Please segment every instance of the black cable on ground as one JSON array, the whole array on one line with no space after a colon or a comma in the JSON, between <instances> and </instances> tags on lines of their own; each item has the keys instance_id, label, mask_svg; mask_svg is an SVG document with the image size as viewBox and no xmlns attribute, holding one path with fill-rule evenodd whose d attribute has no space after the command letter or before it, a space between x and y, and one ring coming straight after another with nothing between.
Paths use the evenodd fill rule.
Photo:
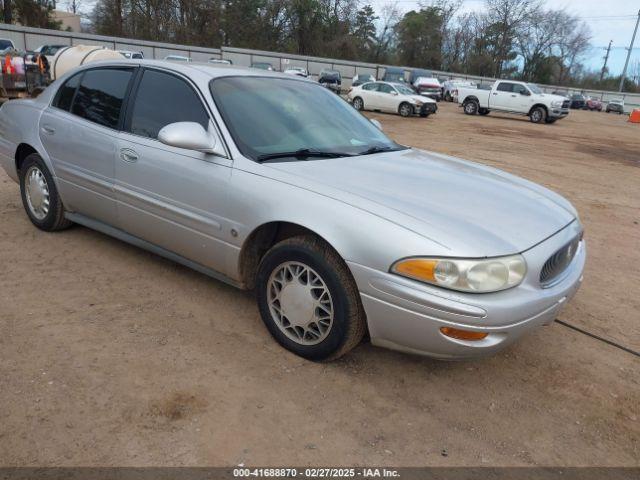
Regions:
<instances>
[{"instance_id":1,"label":"black cable on ground","mask_svg":"<svg viewBox=\"0 0 640 480\"><path fill-rule=\"evenodd\" d=\"M570 324L564 321L556 319L555 321L560 324L566 327L574 330L590 337L608 344L624 351L633 355L640 357L640 352L634 350L602 337L592 333Z\"/></svg>"}]
</instances>

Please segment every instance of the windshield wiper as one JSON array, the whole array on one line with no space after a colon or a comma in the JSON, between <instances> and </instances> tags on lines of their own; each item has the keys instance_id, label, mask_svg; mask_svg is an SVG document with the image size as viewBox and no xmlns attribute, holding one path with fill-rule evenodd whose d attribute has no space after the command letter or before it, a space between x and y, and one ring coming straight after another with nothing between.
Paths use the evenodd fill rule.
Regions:
<instances>
[{"instance_id":1,"label":"windshield wiper","mask_svg":"<svg viewBox=\"0 0 640 480\"><path fill-rule=\"evenodd\" d=\"M344 152L335 152L315 150L315 149L304 148L295 151L287 152L279 152L266 154L262 154L257 157L257 161L262 163L269 160L283 158L291 157L299 159L303 159L312 157L315 158L336 158L349 156L353 156L352 154Z\"/></svg>"},{"instance_id":2,"label":"windshield wiper","mask_svg":"<svg viewBox=\"0 0 640 480\"><path fill-rule=\"evenodd\" d=\"M371 154L387 152L392 151L399 150L399 148L395 148L387 146L383 146L375 145L368 148L368 149L358 153L358 155L367 155Z\"/></svg>"}]
</instances>

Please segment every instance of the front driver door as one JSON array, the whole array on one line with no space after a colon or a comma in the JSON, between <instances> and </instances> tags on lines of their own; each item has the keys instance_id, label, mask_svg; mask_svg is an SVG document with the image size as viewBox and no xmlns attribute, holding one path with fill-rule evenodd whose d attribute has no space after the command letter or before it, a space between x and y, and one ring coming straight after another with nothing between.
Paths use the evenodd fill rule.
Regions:
<instances>
[{"instance_id":1,"label":"front driver door","mask_svg":"<svg viewBox=\"0 0 640 480\"><path fill-rule=\"evenodd\" d=\"M124 130L119 136L119 150L116 164L115 187L120 228L128 233L204 266L226 274L225 262L233 248L229 245L230 227L226 213L226 196L232 169L232 160L199 152L168 146L156 140L159 130L168 124L184 121L198 122L206 129L215 128L200 93L187 79L170 72L148 68L142 71L128 107Z\"/></svg>"},{"instance_id":2,"label":"front driver door","mask_svg":"<svg viewBox=\"0 0 640 480\"><path fill-rule=\"evenodd\" d=\"M379 86L378 90L380 109L383 111L390 112L394 113L397 112L398 102L398 94L396 90L391 86L382 82Z\"/></svg>"}]
</instances>

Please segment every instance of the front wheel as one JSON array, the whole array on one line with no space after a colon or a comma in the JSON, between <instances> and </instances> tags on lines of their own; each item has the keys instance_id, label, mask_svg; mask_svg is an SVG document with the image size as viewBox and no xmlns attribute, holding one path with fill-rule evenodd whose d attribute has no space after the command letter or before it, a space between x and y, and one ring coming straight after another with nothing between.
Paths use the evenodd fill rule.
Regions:
<instances>
[{"instance_id":1,"label":"front wheel","mask_svg":"<svg viewBox=\"0 0 640 480\"><path fill-rule=\"evenodd\" d=\"M543 107L536 107L531 111L530 116L530 121L534 123L541 123L545 122L547 116L546 111Z\"/></svg>"},{"instance_id":2,"label":"front wheel","mask_svg":"<svg viewBox=\"0 0 640 480\"><path fill-rule=\"evenodd\" d=\"M473 115L477 114L479 109L479 105L477 101L473 100L466 100L463 105L464 113L468 115Z\"/></svg>"},{"instance_id":3,"label":"front wheel","mask_svg":"<svg viewBox=\"0 0 640 480\"><path fill-rule=\"evenodd\" d=\"M364 109L364 104L363 100L359 97L355 97L353 101L353 106L356 110L361 111Z\"/></svg>"},{"instance_id":4,"label":"front wheel","mask_svg":"<svg viewBox=\"0 0 640 480\"><path fill-rule=\"evenodd\" d=\"M27 156L20 168L19 176L22 201L26 212L32 223L38 228L45 231L54 231L68 228L72 223L64 217L64 207L51 174L43 160L36 152Z\"/></svg>"},{"instance_id":5,"label":"front wheel","mask_svg":"<svg viewBox=\"0 0 640 480\"><path fill-rule=\"evenodd\" d=\"M300 356L315 361L330 360L340 357L360 343L366 330L365 316L356 285L344 261L330 246L313 236L300 236L284 240L270 249L260 263L256 283L258 305L262 319L270 333L283 347Z\"/></svg>"},{"instance_id":6,"label":"front wheel","mask_svg":"<svg viewBox=\"0 0 640 480\"><path fill-rule=\"evenodd\" d=\"M406 103L402 103L399 107L399 114L403 117L408 117L412 115L413 113L413 108L410 104Z\"/></svg>"}]
</instances>

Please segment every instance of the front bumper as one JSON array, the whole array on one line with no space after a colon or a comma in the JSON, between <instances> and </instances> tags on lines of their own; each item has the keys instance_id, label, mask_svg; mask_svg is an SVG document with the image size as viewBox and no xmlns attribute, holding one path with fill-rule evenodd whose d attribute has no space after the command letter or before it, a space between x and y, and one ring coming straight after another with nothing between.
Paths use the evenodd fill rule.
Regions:
<instances>
[{"instance_id":1,"label":"front bumper","mask_svg":"<svg viewBox=\"0 0 640 480\"><path fill-rule=\"evenodd\" d=\"M418 110L420 115L427 115L434 114L437 112L437 108L438 108L436 103L430 103L432 102L428 103L424 103Z\"/></svg>"},{"instance_id":2,"label":"front bumper","mask_svg":"<svg viewBox=\"0 0 640 480\"><path fill-rule=\"evenodd\" d=\"M366 315L372 344L396 350L444 359L466 359L490 355L511 344L526 333L539 326L551 323L566 303L576 292L582 283L586 254L586 245L583 239L571 263L556 282L548 288L542 288L539 281L540 271L546 260L580 232L579 222L575 221L553 237L523 253L528 266L527 276L519 286L501 292L481 294L471 294L451 291L424 284L386 272L377 271L358 264L348 263L359 287ZM450 338L441 333L440 327L450 327L479 332L485 332L490 335L479 341L467 341Z\"/></svg>"},{"instance_id":3,"label":"front bumper","mask_svg":"<svg viewBox=\"0 0 640 480\"><path fill-rule=\"evenodd\" d=\"M570 112L569 108L551 108L548 113L549 117L558 119L559 118L563 118L570 114L568 113Z\"/></svg>"}]
</instances>

